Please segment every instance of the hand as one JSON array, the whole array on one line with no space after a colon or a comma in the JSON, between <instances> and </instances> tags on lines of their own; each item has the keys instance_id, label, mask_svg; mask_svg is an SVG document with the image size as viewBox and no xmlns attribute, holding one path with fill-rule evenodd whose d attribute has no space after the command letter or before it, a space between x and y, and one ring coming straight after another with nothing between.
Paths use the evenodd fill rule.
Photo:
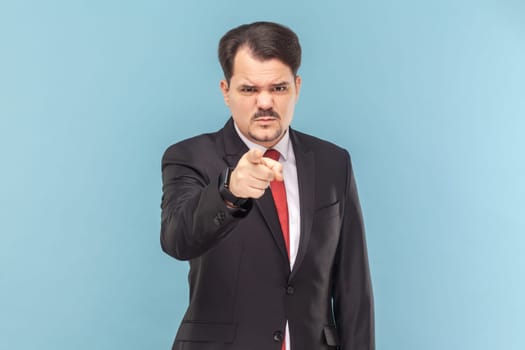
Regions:
<instances>
[{"instance_id":1,"label":"hand","mask_svg":"<svg viewBox=\"0 0 525 350\"><path fill-rule=\"evenodd\" d=\"M237 164L231 175L230 179L229 188L233 195L240 198L260 198L264 193L270 182L274 180L283 181L282 166L279 162L269 158L263 157L263 153L257 149L252 149L244 154Z\"/></svg>"}]
</instances>

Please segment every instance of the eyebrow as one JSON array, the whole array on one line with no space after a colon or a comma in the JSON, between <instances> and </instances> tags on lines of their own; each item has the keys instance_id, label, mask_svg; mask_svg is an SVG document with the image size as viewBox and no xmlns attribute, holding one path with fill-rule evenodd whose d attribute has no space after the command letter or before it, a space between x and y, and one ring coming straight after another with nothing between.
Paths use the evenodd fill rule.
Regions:
<instances>
[{"instance_id":1,"label":"eyebrow","mask_svg":"<svg viewBox=\"0 0 525 350\"><path fill-rule=\"evenodd\" d=\"M284 81L274 84L270 85L272 86L277 86L290 85L290 83L286 81Z\"/></svg>"},{"instance_id":2,"label":"eyebrow","mask_svg":"<svg viewBox=\"0 0 525 350\"><path fill-rule=\"evenodd\" d=\"M239 85L239 88L257 88L257 86L248 84L243 84Z\"/></svg>"},{"instance_id":3,"label":"eyebrow","mask_svg":"<svg viewBox=\"0 0 525 350\"><path fill-rule=\"evenodd\" d=\"M286 81L284 81L277 83L269 85L272 87L281 86L289 86L290 84L290 83ZM240 87L243 88L259 88L259 86L248 84L250 83L245 83L247 84L241 84Z\"/></svg>"}]
</instances>

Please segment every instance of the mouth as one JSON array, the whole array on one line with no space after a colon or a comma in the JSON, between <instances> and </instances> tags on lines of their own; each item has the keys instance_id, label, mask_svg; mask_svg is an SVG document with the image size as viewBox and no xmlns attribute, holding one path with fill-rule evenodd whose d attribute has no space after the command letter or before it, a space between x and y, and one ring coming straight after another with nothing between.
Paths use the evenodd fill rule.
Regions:
<instances>
[{"instance_id":1,"label":"mouth","mask_svg":"<svg viewBox=\"0 0 525 350\"><path fill-rule=\"evenodd\" d=\"M279 118L274 117L266 116L264 117L262 117L254 118L255 123L256 122L268 122L275 121Z\"/></svg>"},{"instance_id":2,"label":"mouth","mask_svg":"<svg viewBox=\"0 0 525 350\"><path fill-rule=\"evenodd\" d=\"M275 124L278 123L278 118L265 116L266 117L262 117L254 118L253 123L259 127L266 129L272 127L274 127Z\"/></svg>"},{"instance_id":3,"label":"mouth","mask_svg":"<svg viewBox=\"0 0 525 350\"><path fill-rule=\"evenodd\" d=\"M278 120L280 119L280 116L277 112L273 110L258 110L253 116L254 123L255 122L261 122L266 123Z\"/></svg>"}]
</instances>

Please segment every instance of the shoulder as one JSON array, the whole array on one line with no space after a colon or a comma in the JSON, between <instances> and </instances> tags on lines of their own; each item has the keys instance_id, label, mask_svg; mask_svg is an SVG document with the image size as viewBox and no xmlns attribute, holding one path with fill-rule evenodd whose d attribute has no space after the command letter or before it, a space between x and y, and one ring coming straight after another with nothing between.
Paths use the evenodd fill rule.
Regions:
<instances>
[{"instance_id":1,"label":"shoulder","mask_svg":"<svg viewBox=\"0 0 525 350\"><path fill-rule=\"evenodd\" d=\"M165 151L162 158L163 161L175 158L187 158L197 154L202 154L202 152L207 152L208 154L217 150L217 143L220 135L222 131L222 129L216 132L202 134L186 139L182 140L168 147Z\"/></svg>"},{"instance_id":2,"label":"shoulder","mask_svg":"<svg viewBox=\"0 0 525 350\"><path fill-rule=\"evenodd\" d=\"M332 159L340 159L344 158L348 159L350 158L349 153L346 149L331 142L317 137L294 130L291 130L291 136L294 147L299 148L303 152L307 153L312 151L318 157Z\"/></svg>"}]
</instances>

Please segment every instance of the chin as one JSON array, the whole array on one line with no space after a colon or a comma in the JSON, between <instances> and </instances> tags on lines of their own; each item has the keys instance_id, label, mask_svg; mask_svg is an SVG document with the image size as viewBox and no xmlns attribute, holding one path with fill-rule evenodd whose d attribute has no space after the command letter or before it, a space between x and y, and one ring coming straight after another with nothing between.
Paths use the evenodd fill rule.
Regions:
<instances>
[{"instance_id":1,"label":"chin","mask_svg":"<svg viewBox=\"0 0 525 350\"><path fill-rule=\"evenodd\" d=\"M254 141L259 142L266 142L264 143L273 142L277 142L282 136L282 132L278 130L276 130L271 132L253 133L250 136Z\"/></svg>"}]
</instances>

